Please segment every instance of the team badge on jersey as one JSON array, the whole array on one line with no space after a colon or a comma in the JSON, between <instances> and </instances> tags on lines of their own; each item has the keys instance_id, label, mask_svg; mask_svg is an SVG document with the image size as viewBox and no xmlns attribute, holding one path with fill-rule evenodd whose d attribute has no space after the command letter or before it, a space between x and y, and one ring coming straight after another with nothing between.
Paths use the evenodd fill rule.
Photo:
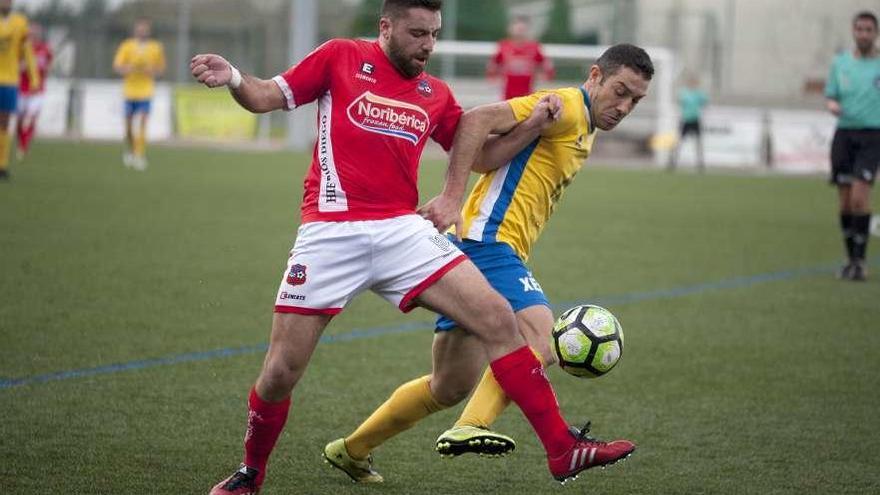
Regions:
<instances>
[{"instance_id":1,"label":"team badge on jersey","mask_svg":"<svg viewBox=\"0 0 880 495\"><path fill-rule=\"evenodd\" d=\"M370 63L366 62L363 62L360 71L366 74L373 74L374 69L374 65Z\"/></svg>"},{"instance_id":2,"label":"team badge on jersey","mask_svg":"<svg viewBox=\"0 0 880 495\"><path fill-rule=\"evenodd\" d=\"M417 92L424 97L428 98L428 97L432 96L433 90L428 80L427 79L423 79L419 81L417 88Z\"/></svg>"},{"instance_id":3,"label":"team badge on jersey","mask_svg":"<svg viewBox=\"0 0 880 495\"><path fill-rule=\"evenodd\" d=\"M354 125L364 130L398 138L408 141L415 145L423 138L430 126L430 119L427 113L421 108L412 104L382 97L367 91L353 101L347 110L348 117Z\"/></svg>"},{"instance_id":4,"label":"team badge on jersey","mask_svg":"<svg viewBox=\"0 0 880 495\"><path fill-rule=\"evenodd\" d=\"M287 283L295 286L304 284L306 281L306 272L307 266L299 264L295 264L291 266L286 278Z\"/></svg>"}]
</instances>

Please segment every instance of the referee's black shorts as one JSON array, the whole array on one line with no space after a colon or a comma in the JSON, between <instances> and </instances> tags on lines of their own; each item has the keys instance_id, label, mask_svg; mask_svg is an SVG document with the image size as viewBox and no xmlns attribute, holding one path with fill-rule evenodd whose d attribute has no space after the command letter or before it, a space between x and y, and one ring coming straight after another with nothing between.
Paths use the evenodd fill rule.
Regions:
<instances>
[{"instance_id":1,"label":"referee's black shorts","mask_svg":"<svg viewBox=\"0 0 880 495\"><path fill-rule=\"evenodd\" d=\"M701 124L699 120L695 121L681 121L680 135L682 138L690 134L694 134L699 137L701 134Z\"/></svg>"},{"instance_id":2,"label":"referee's black shorts","mask_svg":"<svg viewBox=\"0 0 880 495\"><path fill-rule=\"evenodd\" d=\"M858 180L873 184L880 161L880 129L842 129L838 128L834 135L831 147L831 162L832 166L830 182L834 184L846 185Z\"/></svg>"}]
</instances>

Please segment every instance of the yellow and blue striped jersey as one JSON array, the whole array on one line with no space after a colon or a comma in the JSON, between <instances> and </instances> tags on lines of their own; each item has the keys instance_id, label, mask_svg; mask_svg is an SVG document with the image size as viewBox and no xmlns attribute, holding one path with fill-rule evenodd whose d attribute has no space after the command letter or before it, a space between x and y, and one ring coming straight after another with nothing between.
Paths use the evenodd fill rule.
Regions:
<instances>
[{"instance_id":1,"label":"yellow and blue striped jersey","mask_svg":"<svg viewBox=\"0 0 880 495\"><path fill-rule=\"evenodd\" d=\"M0 85L18 87L21 60L25 60L31 77L31 83L35 85L39 84L35 61L28 38L28 23L26 17L17 13L11 13L4 17L0 17Z\"/></svg>"},{"instance_id":2,"label":"yellow and blue striped jersey","mask_svg":"<svg viewBox=\"0 0 880 495\"><path fill-rule=\"evenodd\" d=\"M152 98L154 91L154 75L165 70L165 58L162 44L154 40L149 40L142 42L134 38L128 38L117 49L113 63L114 67L127 66L132 69L124 78L123 90L126 100L146 100Z\"/></svg>"},{"instance_id":3,"label":"yellow and blue striped jersey","mask_svg":"<svg viewBox=\"0 0 880 495\"><path fill-rule=\"evenodd\" d=\"M480 176L463 208L463 238L484 242L503 242L509 244L525 262L528 258L533 244L539 236L566 187L573 179L590 153L595 135L590 119L590 100L584 88L565 88L534 93L528 96L508 100L518 122L524 121L544 94L553 93L558 94L563 103L561 119L542 132L540 136L519 153L507 165Z\"/></svg>"}]
</instances>

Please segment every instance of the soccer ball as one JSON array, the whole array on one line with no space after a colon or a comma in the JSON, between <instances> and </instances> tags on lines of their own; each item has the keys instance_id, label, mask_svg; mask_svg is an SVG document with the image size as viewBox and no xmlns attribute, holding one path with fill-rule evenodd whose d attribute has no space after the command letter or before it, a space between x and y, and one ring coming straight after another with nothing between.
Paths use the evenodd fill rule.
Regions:
<instances>
[{"instance_id":1,"label":"soccer ball","mask_svg":"<svg viewBox=\"0 0 880 495\"><path fill-rule=\"evenodd\" d=\"M593 305L580 305L565 311L556 321L552 334L552 342L561 368L570 374L579 377L594 378L604 375L616 366L622 356L624 340L622 328L616 317L607 309Z\"/></svg>"}]
</instances>

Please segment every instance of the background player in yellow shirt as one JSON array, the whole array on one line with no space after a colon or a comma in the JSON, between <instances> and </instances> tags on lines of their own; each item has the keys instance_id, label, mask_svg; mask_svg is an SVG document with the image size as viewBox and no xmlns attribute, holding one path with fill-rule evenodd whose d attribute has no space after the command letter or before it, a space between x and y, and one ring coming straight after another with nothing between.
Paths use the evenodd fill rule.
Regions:
<instances>
[{"instance_id":1,"label":"background player in yellow shirt","mask_svg":"<svg viewBox=\"0 0 880 495\"><path fill-rule=\"evenodd\" d=\"M9 175L8 169L11 141L8 130L10 115L16 111L20 65L23 60L26 62L32 86L39 86L39 77L28 37L28 25L26 17L20 14L12 12L12 0L0 0L0 179L8 179Z\"/></svg>"},{"instance_id":2,"label":"background player in yellow shirt","mask_svg":"<svg viewBox=\"0 0 880 495\"><path fill-rule=\"evenodd\" d=\"M154 93L155 79L164 73L166 65L163 47L161 43L150 38L151 30L151 22L146 19L139 19L134 23L133 36L122 42L115 55L113 65L114 70L124 77L123 89L125 101L125 149L123 160L125 165L140 170L145 169L147 164L145 155L147 122L150 111L151 99Z\"/></svg>"},{"instance_id":3,"label":"background player in yellow shirt","mask_svg":"<svg viewBox=\"0 0 880 495\"><path fill-rule=\"evenodd\" d=\"M519 329L546 367L556 361L548 340L555 320L540 285L525 264L536 241L564 191L589 155L596 129L611 130L630 113L647 92L654 70L650 58L643 49L626 43L609 47L590 69L587 81L580 87L540 92L471 110L462 117L451 154L452 163L473 163L473 170L482 173L463 207L457 246L469 256L497 291L507 298L516 313ZM432 398L425 392L433 381L450 381L452 377L436 373L403 384L353 434L329 443L323 452L326 460L358 482L382 482L382 476L372 469L370 453L385 441L430 414L460 402L472 390L486 364L477 340L446 317L439 317L433 346L458 361L458 372L467 367L464 380L441 389L458 391L453 395ZM463 453L504 454L516 447L513 439L487 429L510 402L488 369L455 426L437 438L437 452L455 456ZM489 134L503 134L513 129L512 133L531 132L520 141L523 148L511 159L498 162L477 156ZM544 103L550 94L561 104L561 119L539 128L516 125L527 120L535 107ZM632 452L631 448L610 456L592 466L610 463ZM598 445L631 445L625 440Z\"/></svg>"}]
</instances>

